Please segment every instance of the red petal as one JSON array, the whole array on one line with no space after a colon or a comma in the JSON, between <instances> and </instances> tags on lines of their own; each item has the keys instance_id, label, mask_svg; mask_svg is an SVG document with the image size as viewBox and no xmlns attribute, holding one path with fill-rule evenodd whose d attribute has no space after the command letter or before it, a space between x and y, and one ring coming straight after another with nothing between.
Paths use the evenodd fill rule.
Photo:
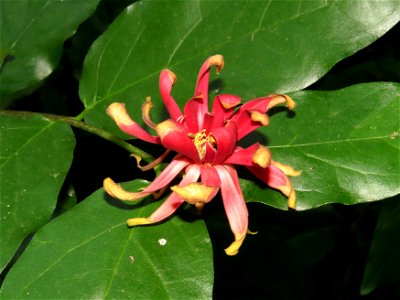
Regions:
<instances>
[{"instance_id":1,"label":"red petal","mask_svg":"<svg viewBox=\"0 0 400 300\"><path fill-rule=\"evenodd\" d=\"M174 85L176 78L175 74L169 70L162 70L161 72L159 81L160 91L162 97L167 110L173 120L177 121L180 116L181 118L182 114L182 113L179 107L171 95L171 90L173 85Z\"/></svg>"},{"instance_id":2,"label":"red petal","mask_svg":"<svg viewBox=\"0 0 400 300\"><path fill-rule=\"evenodd\" d=\"M198 161L200 160L198 152L193 142L193 139L189 138L187 132L185 131L177 125L173 124L171 120L168 120L161 123L156 126L157 133L158 133L161 139L161 143L164 147L168 149L173 150L190 158L194 161Z\"/></svg>"},{"instance_id":3,"label":"red petal","mask_svg":"<svg viewBox=\"0 0 400 300\"><path fill-rule=\"evenodd\" d=\"M218 127L222 127L225 125L225 121L227 121L230 117L234 111L235 107L240 104L241 100L241 98L237 96L233 95L223 94L224 95L219 95L215 97L213 104L212 110L212 114L214 117L213 123L212 127L214 128Z\"/></svg>"},{"instance_id":4,"label":"red petal","mask_svg":"<svg viewBox=\"0 0 400 300\"><path fill-rule=\"evenodd\" d=\"M226 127L221 127L214 129L211 134L215 138L217 151L216 156L214 159L214 163L217 164L224 162L229 156L231 156L236 146L237 140L237 134L238 130L237 126L235 122L229 122Z\"/></svg>"},{"instance_id":5,"label":"red petal","mask_svg":"<svg viewBox=\"0 0 400 300\"><path fill-rule=\"evenodd\" d=\"M153 222L158 222L163 220L169 216L176 211L176 209L185 201L177 193L173 192L167 199L149 218ZM197 165L192 165L188 167L188 171L179 184L179 186L184 186L190 183L197 182L200 175L200 167Z\"/></svg>"},{"instance_id":6,"label":"red petal","mask_svg":"<svg viewBox=\"0 0 400 300\"><path fill-rule=\"evenodd\" d=\"M221 184L220 178L217 172L213 166L208 166L202 165L201 168L201 180L205 185L215 187L219 187Z\"/></svg>"},{"instance_id":7,"label":"red petal","mask_svg":"<svg viewBox=\"0 0 400 300\"><path fill-rule=\"evenodd\" d=\"M268 185L273 188L277 188L281 186L285 186L289 180L283 172L271 162L271 163L268 168L263 168L259 166L255 165L252 167L248 167L249 170L260 179Z\"/></svg>"},{"instance_id":8,"label":"red petal","mask_svg":"<svg viewBox=\"0 0 400 300\"><path fill-rule=\"evenodd\" d=\"M254 99L243 104L237 112L232 116L231 120L236 121L238 126L238 140L239 140L262 125L261 123L253 121L251 118L251 111L257 111L263 114L265 114L267 110L268 103L270 102L270 98L265 97L261 98Z\"/></svg>"},{"instance_id":9,"label":"red petal","mask_svg":"<svg viewBox=\"0 0 400 300\"><path fill-rule=\"evenodd\" d=\"M248 225L248 211L240 188L238 179L237 174L235 169L227 165L223 166L219 165L214 167L219 175L221 182L221 190L224 207L228 218L231 229L236 236L237 234L242 235L247 233Z\"/></svg>"},{"instance_id":10,"label":"red petal","mask_svg":"<svg viewBox=\"0 0 400 300\"><path fill-rule=\"evenodd\" d=\"M184 108L185 118L185 123L189 132L194 133L196 133L201 130L203 125L204 119L204 115L205 115L201 108L203 105L203 101L204 101L203 97L194 97L187 102Z\"/></svg>"},{"instance_id":11,"label":"red petal","mask_svg":"<svg viewBox=\"0 0 400 300\"><path fill-rule=\"evenodd\" d=\"M234 164L246 166L252 166L254 165L253 160L253 156L256 151L259 147L259 143L256 143L244 149L239 147L236 148L234 152L224 163L227 164Z\"/></svg>"},{"instance_id":12,"label":"red petal","mask_svg":"<svg viewBox=\"0 0 400 300\"><path fill-rule=\"evenodd\" d=\"M164 187L170 183L183 169L191 163L191 161L184 157L180 155L176 155L171 162L151 184L142 191L143 192L147 193L151 193L156 191Z\"/></svg>"}]
</instances>

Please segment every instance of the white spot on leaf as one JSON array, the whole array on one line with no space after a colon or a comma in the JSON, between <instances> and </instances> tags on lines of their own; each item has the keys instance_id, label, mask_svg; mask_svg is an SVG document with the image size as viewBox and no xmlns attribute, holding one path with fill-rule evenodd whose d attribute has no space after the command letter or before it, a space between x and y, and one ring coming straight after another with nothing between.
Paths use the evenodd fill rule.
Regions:
<instances>
[{"instance_id":1,"label":"white spot on leaf","mask_svg":"<svg viewBox=\"0 0 400 300\"><path fill-rule=\"evenodd\" d=\"M165 246L167 244L167 240L163 238L160 238L158 241L159 245L161 246Z\"/></svg>"}]
</instances>

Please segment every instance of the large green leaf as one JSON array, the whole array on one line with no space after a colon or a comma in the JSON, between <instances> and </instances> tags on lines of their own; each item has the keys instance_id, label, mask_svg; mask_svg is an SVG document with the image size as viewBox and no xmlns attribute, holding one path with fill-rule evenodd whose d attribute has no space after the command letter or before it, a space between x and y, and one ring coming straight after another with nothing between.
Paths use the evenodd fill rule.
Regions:
<instances>
[{"instance_id":1,"label":"large green leaf","mask_svg":"<svg viewBox=\"0 0 400 300\"><path fill-rule=\"evenodd\" d=\"M363 280L362 285L360 290L361 294L368 294L376 288L385 284L392 284L397 285L400 279L400 275L399 271L400 265L400 246L399 242L400 238L400 198L398 197L389 201L385 202L381 210L368 258Z\"/></svg>"},{"instance_id":2,"label":"large green leaf","mask_svg":"<svg viewBox=\"0 0 400 300\"><path fill-rule=\"evenodd\" d=\"M273 159L292 166L303 171L302 175L292 179L298 200L297 209L301 210L315 207L328 203L352 204L384 199L400 193L400 145L399 141L400 83L372 83L358 85L332 92L312 91L304 91L291 94L298 104L293 118L289 118L285 112L275 113L271 118L271 125L260 129L262 139L267 136ZM261 202L284 209L286 205L285 197L250 181L243 181L243 188L247 200ZM257 134L250 137L251 142L260 137Z\"/></svg>"},{"instance_id":3,"label":"large green leaf","mask_svg":"<svg viewBox=\"0 0 400 300\"><path fill-rule=\"evenodd\" d=\"M211 244L204 222L200 220L192 222L185 221L176 216L159 225L145 227L127 228L125 220L130 217L147 217L160 205L159 201L149 204L129 206L108 198L103 191L99 190L77 206L54 220L37 233L27 249L7 276L3 286L2 297L8 299L130 299L210 299L212 294L213 272ZM136 181L125 187L132 189L143 187L145 181Z\"/></svg>"},{"instance_id":4,"label":"large green leaf","mask_svg":"<svg viewBox=\"0 0 400 300\"><path fill-rule=\"evenodd\" d=\"M57 197L71 163L75 142L73 133L69 126L60 122L54 122L40 116L21 118L0 114L0 226L1 238L0 267L1 271L9 261L25 237L34 232L46 223L52 215L57 202Z\"/></svg>"},{"instance_id":5,"label":"large green leaf","mask_svg":"<svg viewBox=\"0 0 400 300\"><path fill-rule=\"evenodd\" d=\"M173 94L181 106L192 96L197 73L202 63L207 57L218 53L225 56L226 67L217 88L223 92L236 94L246 99L274 92L298 91L311 84L327 72L334 64L374 41L400 20L400 7L397 1L213 1L191 1L142 1L129 6L94 44L86 59L80 89L81 98L86 108L83 114L86 121L108 129L122 136L104 112L107 105L114 101L126 102L133 116L139 121L141 113L140 107L146 96L152 96L155 103L154 116L158 121L163 110L159 100L158 79L160 71L168 66L179 76Z\"/></svg>"},{"instance_id":6,"label":"large green leaf","mask_svg":"<svg viewBox=\"0 0 400 300\"><path fill-rule=\"evenodd\" d=\"M52 72L60 59L63 43L66 39L74 33L79 24L92 13L97 5L98 0L75 1L68 0L66 1L37 0L33 1L0 1L1 21L0 26L1 30L0 61L2 66L0 77L1 99L1 106L5 107L14 98L29 91L37 85Z\"/></svg>"}]
</instances>

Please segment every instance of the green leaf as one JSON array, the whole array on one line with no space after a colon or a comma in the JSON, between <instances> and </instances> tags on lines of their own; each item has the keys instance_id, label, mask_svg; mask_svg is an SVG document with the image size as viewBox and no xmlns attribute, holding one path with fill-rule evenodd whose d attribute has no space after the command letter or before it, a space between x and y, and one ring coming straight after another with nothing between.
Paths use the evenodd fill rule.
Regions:
<instances>
[{"instance_id":1,"label":"green leaf","mask_svg":"<svg viewBox=\"0 0 400 300\"><path fill-rule=\"evenodd\" d=\"M58 194L71 164L75 142L73 133L69 126L63 123L50 121L40 116L22 118L1 114L0 119L0 179L0 230L1 234L0 269L2 270L12 257L23 240L30 234L42 227L50 218L56 205Z\"/></svg>"},{"instance_id":2,"label":"green leaf","mask_svg":"<svg viewBox=\"0 0 400 300\"><path fill-rule=\"evenodd\" d=\"M334 64L376 40L400 20L400 7L396 1L198 1L142 1L129 6L94 44L86 59L80 87L80 96L86 108L82 115L90 122L125 137L105 114L105 108L113 101L125 102L134 119L141 123L140 107L147 96L151 96L155 104L154 118L158 121L165 117L158 90L158 77L162 68L171 68L177 75L178 79L173 91L174 97L181 106L192 96L199 68L207 57L218 53L224 55L226 64L219 81L215 82L214 88L223 92L235 94L247 99L272 93L301 90L313 83L326 73Z\"/></svg>"},{"instance_id":3,"label":"green leaf","mask_svg":"<svg viewBox=\"0 0 400 300\"><path fill-rule=\"evenodd\" d=\"M79 24L89 16L97 6L98 0L76 1L69 0L65 1L37 0L33 1L0 1L1 21L0 25L1 29L0 63L2 64L0 77L1 99L1 107L7 106L11 100L28 92L34 88L53 71L60 58L64 41L75 32Z\"/></svg>"},{"instance_id":4,"label":"green leaf","mask_svg":"<svg viewBox=\"0 0 400 300\"><path fill-rule=\"evenodd\" d=\"M368 294L381 285L390 283L395 284L399 282L400 278L399 267L400 269L400 246L399 242L400 238L400 206L399 197L398 197L386 202L381 209L371 248L369 254L363 280L360 291L362 295Z\"/></svg>"},{"instance_id":5,"label":"green leaf","mask_svg":"<svg viewBox=\"0 0 400 300\"><path fill-rule=\"evenodd\" d=\"M213 273L211 243L204 222L200 220L192 222L185 221L176 216L159 225L130 228L126 227L126 219L133 217L147 217L160 205L159 201L134 205L127 205L107 197L102 190L98 190L83 202L51 222L35 235L30 245L7 276L3 286L3 298L46 299L200 299L210 299L212 295ZM127 186L131 191L143 187L146 182L137 180Z\"/></svg>"},{"instance_id":6,"label":"green leaf","mask_svg":"<svg viewBox=\"0 0 400 300\"><path fill-rule=\"evenodd\" d=\"M291 179L297 195L297 209L302 210L317 207L327 203L352 204L384 199L400 193L399 177L400 165L399 121L400 101L400 83L373 83L362 84L331 92L313 91L304 91L290 94L297 103L294 118L288 118L286 112L275 113L270 120L272 125L260 128L261 137L267 137L273 159L303 171L301 175ZM244 193L249 201L263 202L278 208L286 208L286 199L280 194L247 181L244 184ZM256 134L252 138L252 142L260 136Z\"/></svg>"}]
</instances>

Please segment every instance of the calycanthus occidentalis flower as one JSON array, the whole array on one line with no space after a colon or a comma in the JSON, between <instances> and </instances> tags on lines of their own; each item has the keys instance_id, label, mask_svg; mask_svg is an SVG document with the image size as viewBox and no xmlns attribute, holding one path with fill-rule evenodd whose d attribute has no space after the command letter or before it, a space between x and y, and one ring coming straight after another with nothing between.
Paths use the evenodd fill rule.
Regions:
<instances>
[{"instance_id":1,"label":"calycanthus occidentalis flower","mask_svg":"<svg viewBox=\"0 0 400 300\"><path fill-rule=\"evenodd\" d=\"M295 105L294 101L287 95L276 94L251 100L241 105L241 100L238 96L227 94L216 95L210 112L208 112L208 89L210 68L216 65L217 73L224 67L224 61L222 55L215 55L208 58L202 65L198 77L194 97L187 102L182 113L170 92L176 80L175 74L169 70L163 70L160 75L160 92L170 118L158 124L154 124L150 117L151 101L148 97L142 107L143 121L157 132L157 136L151 135L131 119L123 103L112 103L107 109L107 113L125 133L150 143L163 145L167 149L166 153L152 163L142 168L144 170L151 169L171 151L178 153L154 181L143 190L136 192L128 192L109 178L104 179L104 190L113 197L128 201L137 200L166 188L173 179L183 171L184 175L179 184L171 187L172 192L159 208L148 218L134 218L126 220L129 226L150 224L162 221L171 215L185 201L200 208L210 201L220 191L228 220L235 239L225 251L227 255L236 255L248 232L248 212L239 183L237 172L234 165L241 165L246 167L257 177L271 187L279 190L288 197L288 207L295 208L296 202L295 192L287 176L298 176L299 172L290 167L272 160L269 149L257 143L245 148L239 146L238 141L259 127L269 125L269 118L266 113L273 106L285 103L288 109L292 109ZM139 165L140 158L136 157Z\"/></svg>"}]
</instances>

